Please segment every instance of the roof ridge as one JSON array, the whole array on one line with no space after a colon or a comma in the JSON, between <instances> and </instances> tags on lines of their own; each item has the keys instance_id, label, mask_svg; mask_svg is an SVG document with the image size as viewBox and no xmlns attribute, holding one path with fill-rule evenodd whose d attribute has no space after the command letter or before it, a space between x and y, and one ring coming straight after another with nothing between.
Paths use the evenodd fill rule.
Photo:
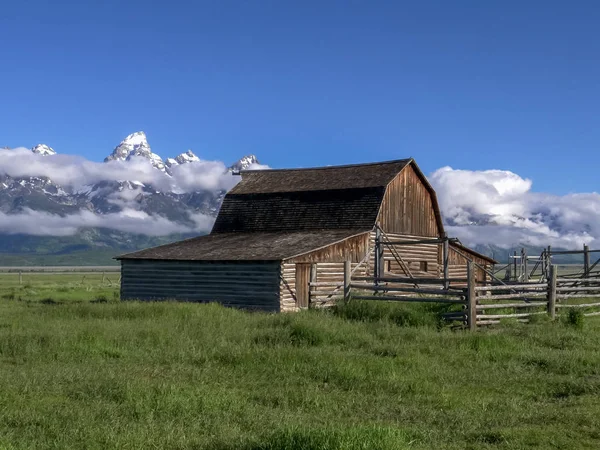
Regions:
<instances>
[{"instance_id":1,"label":"roof ridge","mask_svg":"<svg viewBox=\"0 0 600 450\"><path fill-rule=\"evenodd\" d=\"M249 169L241 170L240 173L263 172L275 172L294 171L317 170L359 167L368 166L390 164L404 163L415 159L412 157L407 158L392 160L364 163L360 163L341 165L336 165L322 166L302 168L291 168L269 169Z\"/></svg>"}]
</instances>

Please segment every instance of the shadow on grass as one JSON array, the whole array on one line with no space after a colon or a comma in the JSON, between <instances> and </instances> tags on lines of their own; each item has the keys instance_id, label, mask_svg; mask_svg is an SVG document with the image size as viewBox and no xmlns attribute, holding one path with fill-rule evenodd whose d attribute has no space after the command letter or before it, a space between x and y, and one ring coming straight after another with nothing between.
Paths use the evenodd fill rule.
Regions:
<instances>
[{"instance_id":1,"label":"shadow on grass","mask_svg":"<svg viewBox=\"0 0 600 450\"><path fill-rule=\"evenodd\" d=\"M415 303L407 304L379 301L352 300L347 303L338 303L332 309L332 313L337 316L347 320L366 322L371 322L388 321L399 326L407 326L416 327L421 326L440 327L446 324L442 318L442 314L456 309L456 305L429 303Z\"/></svg>"},{"instance_id":2,"label":"shadow on grass","mask_svg":"<svg viewBox=\"0 0 600 450\"><path fill-rule=\"evenodd\" d=\"M58 302L51 298L44 298L46 299L42 299L39 303L46 305L59 305L63 303L59 302Z\"/></svg>"}]
</instances>

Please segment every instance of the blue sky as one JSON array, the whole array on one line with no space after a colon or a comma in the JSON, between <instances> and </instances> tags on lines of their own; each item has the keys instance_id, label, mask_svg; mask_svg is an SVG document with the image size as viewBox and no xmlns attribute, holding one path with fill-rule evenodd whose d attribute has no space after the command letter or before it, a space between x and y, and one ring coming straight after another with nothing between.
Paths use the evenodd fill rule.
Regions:
<instances>
[{"instance_id":1,"label":"blue sky","mask_svg":"<svg viewBox=\"0 0 600 450\"><path fill-rule=\"evenodd\" d=\"M59 151L101 161L126 134L144 129L154 151L166 158L191 148L201 157L231 162L251 152L273 167L298 167L394 159L413 155L426 173L445 165L469 170L507 169L534 180L534 190L555 193L597 191L597 166L600 161L600 5L596 2L512 1L334 2L319 1L77 2L35 1L3 2L0 17L0 146L30 146L43 141Z\"/></svg>"}]
</instances>

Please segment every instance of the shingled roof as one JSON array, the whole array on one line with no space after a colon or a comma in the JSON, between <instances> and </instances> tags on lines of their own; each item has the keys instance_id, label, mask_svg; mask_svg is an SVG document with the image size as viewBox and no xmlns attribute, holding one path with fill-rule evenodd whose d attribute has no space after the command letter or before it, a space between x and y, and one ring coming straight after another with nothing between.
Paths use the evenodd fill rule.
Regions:
<instances>
[{"instance_id":1,"label":"shingled roof","mask_svg":"<svg viewBox=\"0 0 600 450\"><path fill-rule=\"evenodd\" d=\"M386 187L403 168L414 160L410 158L385 162L299 169L253 170L241 171L242 181L229 192L233 195L240 194L257 194L311 191L320 191L382 187Z\"/></svg>"},{"instance_id":2,"label":"shingled roof","mask_svg":"<svg viewBox=\"0 0 600 450\"><path fill-rule=\"evenodd\" d=\"M211 233L236 232L320 230L329 229L372 228L375 224L386 187L403 168L412 161L411 158L388 162L367 164L298 169L242 171L242 181L226 195L213 229Z\"/></svg>"},{"instance_id":3,"label":"shingled roof","mask_svg":"<svg viewBox=\"0 0 600 450\"><path fill-rule=\"evenodd\" d=\"M305 254L363 233L369 232L370 228L365 229L324 230L317 233L309 231L293 232L283 232L227 233L211 234L143 250L136 252L119 256L115 259L193 260L201 261L206 260L235 261L242 260L282 260Z\"/></svg>"}]
</instances>

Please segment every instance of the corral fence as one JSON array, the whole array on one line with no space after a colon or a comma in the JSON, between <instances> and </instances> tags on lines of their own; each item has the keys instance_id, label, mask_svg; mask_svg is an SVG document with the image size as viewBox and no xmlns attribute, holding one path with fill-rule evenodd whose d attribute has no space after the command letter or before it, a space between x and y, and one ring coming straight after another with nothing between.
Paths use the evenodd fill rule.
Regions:
<instances>
[{"instance_id":1,"label":"corral fence","mask_svg":"<svg viewBox=\"0 0 600 450\"><path fill-rule=\"evenodd\" d=\"M48 276L54 279L68 280L82 284L96 284L119 285L121 277L120 266L20 266L8 266L4 267L0 266L0 277L5 281L10 280L13 284L26 285L33 279L39 280L42 277Z\"/></svg>"},{"instance_id":2,"label":"corral fence","mask_svg":"<svg viewBox=\"0 0 600 450\"><path fill-rule=\"evenodd\" d=\"M512 255L508 255L509 263L502 265L497 265L493 272L507 281L518 281L527 283L534 280L547 280L549 277L549 267L553 264L560 267L560 275L564 277L571 277L575 278L600 276L600 249L590 249L588 245L584 244L582 250L555 250L550 246L546 247L539 255L529 255L526 248L521 248L520 252L514 251ZM575 259L568 263L557 264L557 258L563 258L567 256ZM578 255L580 259L580 263L574 263L578 259Z\"/></svg>"},{"instance_id":3,"label":"corral fence","mask_svg":"<svg viewBox=\"0 0 600 450\"><path fill-rule=\"evenodd\" d=\"M444 314L443 318L450 322L458 322L472 330L482 326L498 324L507 319L528 323L536 315L548 315L552 320L570 309L581 309L584 316L600 316L600 276L593 277L588 273L586 277L577 278L569 277L558 277L558 271L555 265L548 265L548 280L541 282L504 282L496 279L492 283L476 281L476 263L469 261L467 265L467 279L440 278L442 279L428 278L353 276L352 265L347 261L344 266L344 283L340 293L344 302L355 300L367 300L451 304L459 306L455 310Z\"/></svg>"}]
</instances>

